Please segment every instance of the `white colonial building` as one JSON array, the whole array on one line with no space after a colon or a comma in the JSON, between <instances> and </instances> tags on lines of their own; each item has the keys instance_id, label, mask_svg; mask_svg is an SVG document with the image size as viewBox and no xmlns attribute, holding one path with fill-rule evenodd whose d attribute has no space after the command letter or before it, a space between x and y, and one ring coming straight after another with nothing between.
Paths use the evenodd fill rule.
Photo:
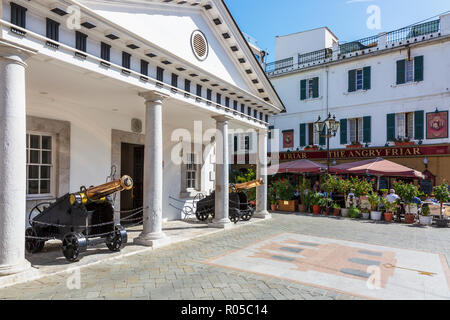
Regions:
<instances>
[{"instance_id":1,"label":"white colonial building","mask_svg":"<svg viewBox=\"0 0 450 320\"><path fill-rule=\"evenodd\" d=\"M326 150L326 140L313 130L313 124L320 117L323 121L328 114L335 115L341 126L336 137L330 140L331 150L348 150L352 148L369 149L379 147L391 147L395 145L440 146L440 151L424 150L420 152L420 159L399 161L423 171L424 156L433 157L433 174L438 177L450 177L450 172L447 168L449 159L448 113L450 104L450 13L437 19L348 43L340 43L337 37L326 27L288 35L276 37L276 61L267 65L266 72L288 110L270 118L270 128L279 130L280 135L272 135L280 139L274 145L280 149L270 151L295 152L313 149ZM338 161L379 156L378 151L362 154L360 150L353 158L343 153L333 153L332 157ZM308 152L302 154L303 158L324 160L324 154ZM405 155L397 150L392 155L400 157Z\"/></svg>"},{"instance_id":2,"label":"white colonial building","mask_svg":"<svg viewBox=\"0 0 450 320\"><path fill-rule=\"evenodd\" d=\"M162 219L181 219L179 202L189 201L199 192L207 194L216 189L216 217L212 227L229 227L228 204L229 131L236 129L257 131L261 153L266 154L268 117L283 111L284 107L223 1L219 0L198 1L144 0L114 1L34 0L0 0L0 275L15 273L29 267L24 254L25 212L39 201L51 201L69 192L77 192L81 186L103 184L113 165L117 170L116 177L126 173L134 178L136 188L133 197L123 195L116 198L116 208L126 209L138 205L144 206L144 230L136 243L155 246L168 240L162 231ZM258 217L267 217L266 202L266 186L258 188ZM258 175L264 178L266 166L265 157L260 157ZM180 163L176 161L177 155L185 160Z\"/></svg>"}]
</instances>

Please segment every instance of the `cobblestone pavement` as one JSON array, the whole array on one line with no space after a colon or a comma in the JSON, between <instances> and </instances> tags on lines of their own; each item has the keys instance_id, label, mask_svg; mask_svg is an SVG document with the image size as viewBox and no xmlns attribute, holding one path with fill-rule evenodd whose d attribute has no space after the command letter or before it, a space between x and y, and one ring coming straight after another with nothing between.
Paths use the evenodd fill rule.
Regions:
<instances>
[{"instance_id":1,"label":"cobblestone pavement","mask_svg":"<svg viewBox=\"0 0 450 320\"><path fill-rule=\"evenodd\" d=\"M74 274L57 275L10 287L0 289L0 299L173 299L231 299L235 300L258 299L289 299L358 299L358 298L340 293L299 284L294 282L208 265L203 261L243 247L276 234L287 232L403 248L444 254L450 262L450 229L440 229L399 224L389 224L330 217L315 217L308 215L274 214L272 220L263 221L233 230L233 229L122 259L112 260L80 269L80 289L68 289L68 280L74 279ZM69 281L73 286L77 282Z\"/></svg>"}]
</instances>

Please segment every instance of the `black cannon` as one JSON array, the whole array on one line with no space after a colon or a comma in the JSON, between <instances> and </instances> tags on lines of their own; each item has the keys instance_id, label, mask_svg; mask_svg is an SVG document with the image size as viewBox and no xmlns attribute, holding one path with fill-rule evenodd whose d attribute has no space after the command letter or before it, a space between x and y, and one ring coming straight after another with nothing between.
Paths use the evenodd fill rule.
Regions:
<instances>
[{"instance_id":1,"label":"black cannon","mask_svg":"<svg viewBox=\"0 0 450 320\"><path fill-rule=\"evenodd\" d=\"M86 188L82 187L78 193L64 195L53 203L42 203L34 207L30 212L28 219L30 227L26 229L26 250L30 253L36 253L42 250L47 240L57 239L62 241L62 250L66 259L72 262L78 259L79 254L87 250L88 242L95 238L104 238L108 248L114 252L119 251L127 241L127 233L123 227L114 223L114 209L111 195L117 192L133 189L133 181L128 175L121 178L97 187Z\"/></svg>"},{"instance_id":2,"label":"black cannon","mask_svg":"<svg viewBox=\"0 0 450 320\"><path fill-rule=\"evenodd\" d=\"M229 218L232 222L236 223L240 221L249 221L253 216L255 209L251 205L245 192L244 191L263 185L264 183L262 179L259 180L230 186L229 203ZM196 217L201 221L206 221L211 218L215 218L215 191L209 196L198 201L196 208Z\"/></svg>"}]
</instances>

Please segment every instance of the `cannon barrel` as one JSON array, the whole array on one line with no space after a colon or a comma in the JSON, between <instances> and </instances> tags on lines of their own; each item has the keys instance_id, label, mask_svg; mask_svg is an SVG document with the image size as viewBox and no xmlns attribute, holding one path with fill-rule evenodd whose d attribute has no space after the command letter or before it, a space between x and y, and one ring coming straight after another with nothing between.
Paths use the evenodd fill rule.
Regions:
<instances>
[{"instance_id":1,"label":"cannon barrel","mask_svg":"<svg viewBox=\"0 0 450 320\"><path fill-rule=\"evenodd\" d=\"M70 197L70 203L73 205L75 202L80 201L85 204L89 201L100 201L106 197L115 193L120 192L126 190L131 190L133 187L133 181L131 177L126 175L119 179L99 186L88 188L90 189L80 191L79 193L72 194Z\"/></svg>"},{"instance_id":2,"label":"cannon barrel","mask_svg":"<svg viewBox=\"0 0 450 320\"><path fill-rule=\"evenodd\" d=\"M251 189L264 185L264 181L261 177L261 179L234 185L236 186L234 186L237 192Z\"/></svg>"}]
</instances>

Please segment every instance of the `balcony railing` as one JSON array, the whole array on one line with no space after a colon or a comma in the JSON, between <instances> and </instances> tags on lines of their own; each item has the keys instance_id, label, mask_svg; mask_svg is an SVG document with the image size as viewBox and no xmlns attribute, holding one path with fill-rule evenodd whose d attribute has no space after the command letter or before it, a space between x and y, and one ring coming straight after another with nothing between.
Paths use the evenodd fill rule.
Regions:
<instances>
[{"instance_id":1,"label":"balcony railing","mask_svg":"<svg viewBox=\"0 0 450 320\"><path fill-rule=\"evenodd\" d=\"M277 71L283 69L288 68L293 66L293 57L289 58L273 62L267 64L266 67L266 72L268 73Z\"/></svg>"},{"instance_id":2,"label":"balcony railing","mask_svg":"<svg viewBox=\"0 0 450 320\"><path fill-rule=\"evenodd\" d=\"M378 46L378 38L379 40L378 34L377 36L373 36L350 42L343 44L340 45L340 53L343 54L347 54L356 51L367 49Z\"/></svg>"},{"instance_id":3,"label":"balcony railing","mask_svg":"<svg viewBox=\"0 0 450 320\"><path fill-rule=\"evenodd\" d=\"M411 26L400 29L387 33L387 43L397 42L412 38L422 36L433 33L439 32L440 28L440 19L431 21L424 23Z\"/></svg>"},{"instance_id":4,"label":"balcony railing","mask_svg":"<svg viewBox=\"0 0 450 320\"><path fill-rule=\"evenodd\" d=\"M330 58L332 57L332 49L330 48L326 48L328 49L324 49L304 54L299 54L298 57L298 64L300 65L314 62Z\"/></svg>"}]
</instances>

